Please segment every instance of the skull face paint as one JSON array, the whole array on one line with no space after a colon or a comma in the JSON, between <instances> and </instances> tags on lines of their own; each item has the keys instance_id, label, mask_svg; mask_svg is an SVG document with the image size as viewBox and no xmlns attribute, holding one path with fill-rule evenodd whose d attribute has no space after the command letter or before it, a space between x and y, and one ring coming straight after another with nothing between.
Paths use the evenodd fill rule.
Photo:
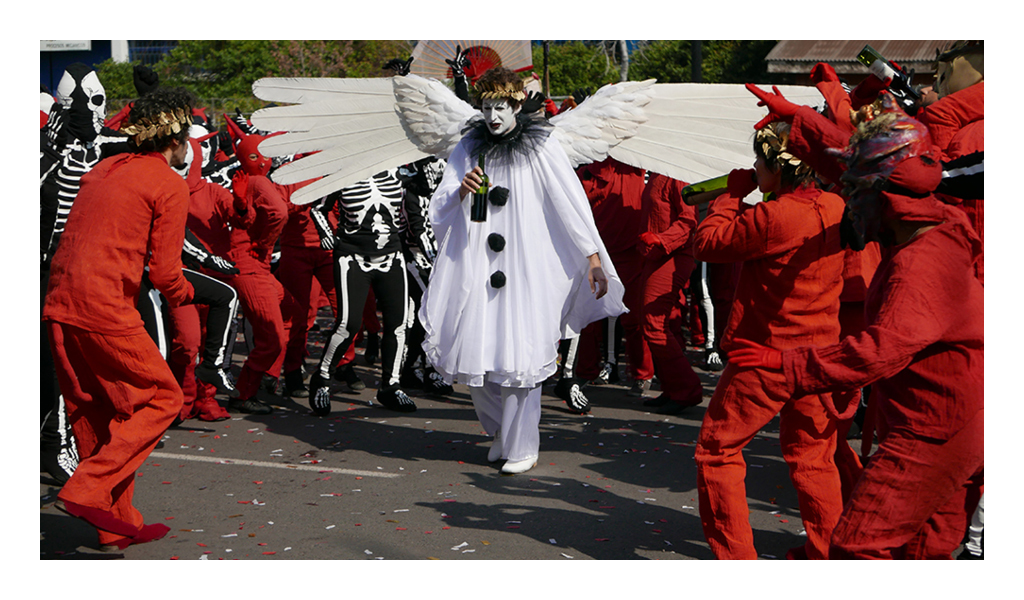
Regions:
<instances>
[{"instance_id":1,"label":"skull face paint","mask_svg":"<svg viewBox=\"0 0 1024 600\"><path fill-rule=\"evenodd\" d=\"M520 107L513 108L508 99L504 98L498 99L483 99L481 103L481 109L484 119L488 126L490 133L496 136L503 136L512 131L516 123L516 115L519 113Z\"/></svg>"}]
</instances>

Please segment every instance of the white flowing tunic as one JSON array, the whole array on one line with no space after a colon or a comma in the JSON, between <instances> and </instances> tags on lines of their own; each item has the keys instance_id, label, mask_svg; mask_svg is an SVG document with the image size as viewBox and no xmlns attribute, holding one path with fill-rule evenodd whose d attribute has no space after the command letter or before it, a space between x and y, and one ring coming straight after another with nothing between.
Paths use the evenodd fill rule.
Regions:
<instances>
[{"instance_id":1,"label":"white flowing tunic","mask_svg":"<svg viewBox=\"0 0 1024 600\"><path fill-rule=\"evenodd\" d=\"M627 311L622 301L624 289L599 235L585 193L564 151L552 136L547 137L536 151L503 160L487 155L485 169L492 189L503 186L511 191L504 207L489 204L486 223L470 222L471 196L462 202L458 192L464 175L477 165L477 156L468 155L466 138L453 150L443 177L430 202L429 216L440 246L419 316L427 333L423 345L428 360L449 384L455 381L479 388L486 380L507 387L536 387L556 371L557 341L577 335L588 323ZM608 294L596 301L588 283L588 256L597 252L608 280ZM489 247L487 239L494 232L505 238L505 249L496 252ZM505 285L497 289L491 286L491 275L501 270L507 279Z\"/></svg>"}]
</instances>

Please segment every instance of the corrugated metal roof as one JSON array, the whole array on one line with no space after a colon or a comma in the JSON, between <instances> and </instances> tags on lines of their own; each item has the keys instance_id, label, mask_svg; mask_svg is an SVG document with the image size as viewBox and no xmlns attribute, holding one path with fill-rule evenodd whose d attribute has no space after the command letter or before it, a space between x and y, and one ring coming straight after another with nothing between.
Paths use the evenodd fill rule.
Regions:
<instances>
[{"instance_id":1,"label":"corrugated metal roof","mask_svg":"<svg viewBox=\"0 0 1024 600\"><path fill-rule=\"evenodd\" d=\"M865 45L870 45L884 57L894 62L929 62L934 61L937 49L946 47L951 41L943 40L799 40L797 41L781 41L766 55L766 61L800 62L856 62L856 56Z\"/></svg>"}]
</instances>

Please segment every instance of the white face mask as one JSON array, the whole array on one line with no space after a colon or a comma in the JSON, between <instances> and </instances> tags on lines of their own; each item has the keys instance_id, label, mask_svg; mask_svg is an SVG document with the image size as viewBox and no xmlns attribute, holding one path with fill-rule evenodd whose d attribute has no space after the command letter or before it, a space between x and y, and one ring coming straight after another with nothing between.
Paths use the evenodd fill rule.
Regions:
<instances>
[{"instance_id":1,"label":"white face mask","mask_svg":"<svg viewBox=\"0 0 1024 600\"><path fill-rule=\"evenodd\" d=\"M519 108L513 109L507 98L500 99L483 99L481 105L481 109L484 119L488 126L491 133L498 136L502 136L508 133L514 128Z\"/></svg>"}]
</instances>

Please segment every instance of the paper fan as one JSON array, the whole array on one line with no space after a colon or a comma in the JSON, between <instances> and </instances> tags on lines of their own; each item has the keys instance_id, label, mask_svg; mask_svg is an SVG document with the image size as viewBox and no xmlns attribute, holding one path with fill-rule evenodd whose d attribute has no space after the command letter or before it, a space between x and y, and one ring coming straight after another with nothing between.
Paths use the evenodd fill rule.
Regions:
<instances>
[{"instance_id":1,"label":"paper fan","mask_svg":"<svg viewBox=\"0 0 1024 600\"><path fill-rule=\"evenodd\" d=\"M421 40L416 45L412 53L413 60L410 72L425 77L445 81L451 78L451 69L446 61L454 57L459 46L466 52L472 65L465 72L472 83L490 68L501 66L517 72L528 70L533 67L530 40Z\"/></svg>"}]
</instances>

